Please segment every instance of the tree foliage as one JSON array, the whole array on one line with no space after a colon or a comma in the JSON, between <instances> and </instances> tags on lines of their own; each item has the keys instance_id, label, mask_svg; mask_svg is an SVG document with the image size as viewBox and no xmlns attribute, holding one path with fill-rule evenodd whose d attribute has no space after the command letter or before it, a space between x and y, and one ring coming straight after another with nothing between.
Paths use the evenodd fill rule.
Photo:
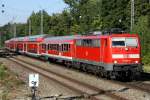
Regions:
<instances>
[{"instance_id":1,"label":"tree foliage","mask_svg":"<svg viewBox=\"0 0 150 100\"><path fill-rule=\"evenodd\" d=\"M119 27L125 30L130 31L131 10L131 0L64 0L64 1L68 6L68 8L64 9L65 10L60 13L55 13L51 15L50 15L45 11L43 9L43 20L44 32L45 34L58 35L67 35L85 33L89 31L98 30L102 30L108 28ZM146 54L147 56L150 49L149 43L150 45L149 37L150 39L150 4L149 0L134 0L135 2L135 24L133 32L135 32L139 34L141 38L142 49L142 53L145 58ZM40 34L41 30L40 26L41 20L41 11L37 12L32 12L26 23L18 23L16 24L17 28L17 36L23 36L28 35L29 31L29 19L31 22L31 29L32 35L36 34ZM6 34L2 35L4 36L3 40L13 37L13 27L14 26L9 23L0 28L1 33L2 32Z\"/></svg>"},{"instance_id":2,"label":"tree foliage","mask_svg":"<svg viewBox=\"0 0 150 100\"><path fill-rule=\"evenodd\" d=\"M140 17L135 26L134 29L133 33L138 33L140 37L141 41L142 50L143 62L146 64L150 64L149 61L150 63L150 58L149 60L150 55L149 50L150 52L150 38L149 40L150 36L150 26L149 22L150 16L148 15L144 16L140 16Z\"/></svg>"}]
</instances>

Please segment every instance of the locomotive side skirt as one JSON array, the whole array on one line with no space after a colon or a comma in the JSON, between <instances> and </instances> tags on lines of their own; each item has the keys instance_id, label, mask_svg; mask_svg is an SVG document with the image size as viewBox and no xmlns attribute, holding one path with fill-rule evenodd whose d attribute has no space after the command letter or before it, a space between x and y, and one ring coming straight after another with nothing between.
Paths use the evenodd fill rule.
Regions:
<instances>
[{"instance_id":1,"label":"locomotive side skirt","mask_svg":"<svg viewBox=\"0 0 150 100\"><path fill-rule=\"evenodd\" d=\"M120 71L135 70L135 69L138 70L142 70L141 67L142 69L142 65L140 64L114 64L112 63L108 64L101 62L87 61L89 60L77 59L76 58L72 60L75 62L78 62L87 64L97 66L97 69L99 69L99 67L103 67L105 71Z\"/></svg>"}]
</instances>

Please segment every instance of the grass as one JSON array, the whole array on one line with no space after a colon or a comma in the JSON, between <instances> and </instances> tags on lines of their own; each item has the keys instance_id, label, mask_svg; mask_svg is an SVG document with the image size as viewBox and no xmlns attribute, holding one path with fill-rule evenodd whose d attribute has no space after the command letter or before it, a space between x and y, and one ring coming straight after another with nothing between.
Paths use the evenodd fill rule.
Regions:
<instances>
[{"instance_id":1,"label":"grass","mask_svg":"<svg viewBox=\"0 0 150 100\"><path fill-rule=\"evenodd\" d=\"M10 98L11 92L12 94L14 90L15 90L20 86L24 84L24 82L17 77L19 76L9 70L2 64L0 62L0 88L2 88L2 92L0 94L1 99L0 97L0 99L5 100L12 100L10 99L11 97Z\"/></svg>"},{"instance_id":2,"label":"grass","mask_svg":"<svg viewBox=\"0 0 150 100\"><path fill-rule=\"evenodd\" d=\"M4 79L6 76L6 69L7 71L6 67L3 66L5 65L0 64L0 80L4 80Z\"/></svg>"},{"instance_id":3,"label":"grass","mask_svg":"<svg viewBox=\"0 0 150 100\"><path fill-rule=\"evenodd\" d=\"M145 65L144 68L144 72L146 72L150 73L150 65Z\"/></svg>"}]
</instances>

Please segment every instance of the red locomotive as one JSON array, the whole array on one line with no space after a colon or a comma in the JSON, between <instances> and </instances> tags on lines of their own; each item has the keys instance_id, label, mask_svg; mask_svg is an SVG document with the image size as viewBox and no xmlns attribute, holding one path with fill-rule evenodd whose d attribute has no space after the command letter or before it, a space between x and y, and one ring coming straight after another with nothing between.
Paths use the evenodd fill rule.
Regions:
<instances>
[{"instance_id":1,"label":"red locomotive","mask_svg":"<svg viewBox=\"0 0 150 100\"><path fill-rule=\"evenodd\" d=\"M12 51L15 51L29 55L39 57L45 57L47 60L52 61L58 61L65 64L70 67L72 66L81 70L95 73L108 78L130 79L132 79L136 76L140 75L140 74L143 70L142 71L141 56L141 50L139 36L136 34L131 34L123 32L118 33L118 32L112 34L111 32L105 32L108 34L102 35L86 35L64 36L60 36L54 37L46 35L40 35L24 37L17 38L6 41L5 44L6 48Z\"/></svg>"}]
</instances>

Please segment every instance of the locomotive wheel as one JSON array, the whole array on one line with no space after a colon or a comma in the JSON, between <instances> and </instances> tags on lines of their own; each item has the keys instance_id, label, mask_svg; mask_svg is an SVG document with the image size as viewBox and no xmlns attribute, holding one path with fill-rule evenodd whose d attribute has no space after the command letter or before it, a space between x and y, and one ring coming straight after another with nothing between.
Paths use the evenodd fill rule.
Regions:
<instances>
[{"instance_id":1,"label":"locomotive wheel","mask_svg":"<svg viewBox=\"0 0 150 100\"><path fill-rule=\"evenodd\" d=\"M126 77L127 81L132 81L135 77L134 73L132 71L128 71L128 73Z\"/></svg>"},{"instance_id":2,"label":"locomotive wheel","mask_svg":"<svg viewBox=\"0 0 150 100\"><path fill-rule=\"evenodd\" d=\"M102 79L103 78L105 78L105 76L103 72L101 74Z\"/></svg>"},{"instance_id":3,"label":"locomotive wheel","mask_svg":"<svg viewBox=\"0 0 150 100\"><path fill-rule=\"evenodd\" d=\"M139 72L138 71L136 76L135 74L135 80L141 80L142 76L141 78L141 73Z\"/></svg>"},{"instance_id":4,"label":"locomotive wheel","mask_svg":"<svg viewBox=\"0 0 150 100\"><path fill-rule=\"evenodd\" d=\"M65 64L67 68L71 68L72 67L72 63L68 61L66 61Z\"/></svg>"},{"instance_id":5,"label":"locomotive wheel","mask_svg":"<svg viewBox=\"0 0 150 100\"><path fill-rule=\"evenodd\" d=\"M80 69L84 72L86 72L86 65L85 64L81 64L81 65Z\"/></svg>"}]
</instances>

